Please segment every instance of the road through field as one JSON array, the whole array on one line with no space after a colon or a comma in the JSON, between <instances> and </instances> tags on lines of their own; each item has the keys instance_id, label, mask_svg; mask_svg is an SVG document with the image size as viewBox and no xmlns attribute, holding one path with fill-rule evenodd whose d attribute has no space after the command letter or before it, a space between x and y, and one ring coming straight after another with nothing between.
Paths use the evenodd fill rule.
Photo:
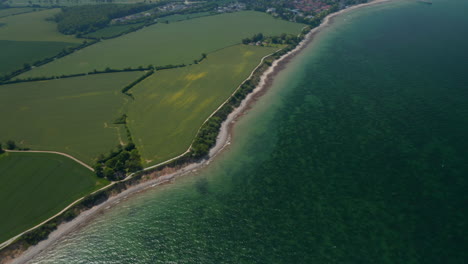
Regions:
<instances>
[{"instance_id":1,"label":"road through field","mask_svg":"<svg viewBox=\"0 0 468 264\"><path fill-rule=\"evenodd\" d=\"M27 150L4 150L7 152L20 152L39 153L45 153L56 154L64 156L69 158L75 161L81 165L92 171L94 171L94 169L90 166L78 159L68 154L60 152L52 151L45 151Z\"/></svg>"}]
</instances>

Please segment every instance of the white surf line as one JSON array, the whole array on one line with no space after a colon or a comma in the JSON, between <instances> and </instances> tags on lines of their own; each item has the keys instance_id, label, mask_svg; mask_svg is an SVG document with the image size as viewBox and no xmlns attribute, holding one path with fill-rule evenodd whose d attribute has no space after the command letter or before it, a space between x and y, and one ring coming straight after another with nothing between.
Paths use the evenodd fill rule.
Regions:
<instances>
[{"instance_id":1,"label":"white surf line","mask_svg":"<svg viewBox=\"0 0 468 264\"><path fill-rule=\"evenodd\" d=\"M93 168L82 161L68 154L60 152L54 151L49 151L31 150L6 150L4 151L9 152L24 153L22 152L31 153L43 153L56 154L64 156L69 158L73 160L81 165L94 172L94 170Z\"/></svg>"}]
</instances>

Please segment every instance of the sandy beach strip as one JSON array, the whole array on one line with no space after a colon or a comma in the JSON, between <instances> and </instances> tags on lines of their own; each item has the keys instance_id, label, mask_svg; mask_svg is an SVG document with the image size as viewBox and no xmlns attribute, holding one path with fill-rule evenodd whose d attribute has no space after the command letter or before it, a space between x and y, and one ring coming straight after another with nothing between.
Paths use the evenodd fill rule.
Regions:
<instances>
[{"instance_id":1,"label":"sandy beach strip","mask_svg":"<svg viewBox=\"0 0 468 264\"><path fill-rule=\"evenodd\" d=\"M353 6L334 13L325 17L321 25L313 29L307 34L302 42L294 49L273 62L271 66L262 74L259 84L257 86L227 118L222 124L220 131L218 135L216 145L210 150L209 159L204 160L197 163L191 163L177 170L172 169L163 170L161 176L130 187L122 192L110 197L104 202L91 208L91 209L84 211L71 221L58 226L58 228L49 235L48 239L42 241L36 245L32 246L23 252L19 252L7 259L0 260L0 264L24 264L31 260L37 255L55 244L63 237L73 231L75 231L84 226L95 217L103 213L108 209L133 195L160 185L174 181L176 178L193 173L209 165L210 162L230 144L234 125L238 118L242 116L271 86L277 73L281 71L293 57L299 54L306 46L310 44L318 32L329 25L334 17L358 8L385 2L393 0L375 0L371 2Z\"/></svg>"}]
</instances>

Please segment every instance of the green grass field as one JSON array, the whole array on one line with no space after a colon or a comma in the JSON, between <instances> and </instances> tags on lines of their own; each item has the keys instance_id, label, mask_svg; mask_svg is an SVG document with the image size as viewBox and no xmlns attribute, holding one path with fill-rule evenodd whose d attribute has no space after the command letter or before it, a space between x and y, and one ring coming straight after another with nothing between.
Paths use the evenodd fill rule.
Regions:
<instances>
[{"instance_id":1,"label":"green grass field","mask_svg":"<svg viewBox=\"0 0 468 264\"><path fill-rule=\"evenodd\" d=\"M14 8L0 9L0 18L4 17L9 16L26 13L37 11L40 9L38 8L33 8L27 7L25 8Z\"/></svg>"},{"instance_id":2,"label":"green grass field","mask_svg":"<svg viewBox=\"0 0 468 264\"><path fill-rule=\"evenodd\" d=\"M157 66L171 64L192 63L194 59L200 58L202 53L209 53L241 42L242 38L250 37L254 34L261 32L267 35L277 35L283 33L299 33L303 25L273 18L269 15L263 13L251 11L246 11L205 17L167 24L160 23L121 37L104 41L81 50L70 55L20 75L21 78L40 76L67 74L88 72L95 69L118 68L145 66L152 64Z\"/></svg>"},{"instance_id":3,"label":"green grass field","mask_svg":"<svg viewBox=\"0 0 468 264\"><path fill-rule=\"evenodd\" d=\"M39 60L53 56L57 54L65 48L75 46L84 40L71 36L67 36L62 34L57 31L55 23L45 20L60 11L59 9L50 9L46 10L33 12L0 18L0 35L0 76L22 68L25 63L31 64ZM24 8L11 8L0 11L23 9Z\"/></svg>"},{"instance_id":4,"label":"green grass field","mask_svg":"<svg viewBox=\"0 0 468 264\"><path fill-rule=\"evenodd\" d=\"M143 74L140 72L102 74L55 80L12 84L0 86L0 117L2 129L0 131L0 141L5 141L9 139L15 140L20 146L38 150L52 150L68 153L89 164L101 153L106 153L121 141L126 142L126 134L122 125L113 125L114 120L122 114L124 104L128 98L119 91Z\"/></svg>"},{"instance_id":5,"label":"green grass field","mask_svg":"<svg viewBox=\"0 0 468 264\"><path fill-rule=\"evenodd\" d=\"M176 156L182 153L188 148L205 119L227 99L244 79L248 77L251 71L259 64L262 57L275 51L277 49L252 46L236 45L211 54L200 64L182 68L157 72L130 90L136 99L129 104L128 119L128 124L135 142L143 158L149 166Z\"/></svg>"},{"instance_id":6,"label":"green grass field","mask_svg":"<svg viewBox=\"0 0 468 264\"><path fill-rule=\"evenodd\" d=\"M73 201L92 191L105 186L108 182L95 176L93 172L72 160L66 157L54 154L38 153L5 153L0 155L0 182L0 211L4 217L0 217L0 243L32 227L57 213Z\"/></svg>"},{"instance_id":7,"label":"green grass field","mask_svg":"<svg viewBox=\"0 0 468 264\"><path fill-rule=\"evenodd\" d=\"M127 31L133 28L137 28L143 25L145 23L134 23L136 24L118 25L110 26L96 31L88 34L84 35L84 37L97 38L107 38L115 36Z\"/></svg>"},{"instance_id":8,"label":"green grass field","mask_svg":"<svg viewBox=\"0 0 468 264\"><path fill-rule=\"evenodd\" d=\"M58 32L56 24L50 21L46 21L46 19L51 17L60 11L60 9L48 9L42 11L34 12L12 16L1 18L0 23L5 23L5 26L0 27L0 40L21 41L50 41L61 42L80 43L84 40L73 37L75 36L64 35Z\"/></svg>"},{"instance_id":9,"label":"green grass field","mask_svg":"<svg viewBox=\"0 0 468 264\"><path fill-rule=\"evenodd\" d=\"M54 56L65 48L74 46L74 43L58 42L34 41L16 41L0 40L0 61L2 62L0 65L0 76L21 68L22 68L25 63L31 64L41 59Z\"/></svg>"}]
</instances>

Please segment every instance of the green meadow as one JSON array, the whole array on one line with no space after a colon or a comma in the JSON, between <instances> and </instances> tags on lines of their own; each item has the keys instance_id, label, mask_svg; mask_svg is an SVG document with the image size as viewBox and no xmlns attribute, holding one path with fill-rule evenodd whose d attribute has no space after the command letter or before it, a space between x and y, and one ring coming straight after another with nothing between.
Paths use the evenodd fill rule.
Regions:
<instances>
[{"instance_id":1,"label":"green meadow","mask_svg":"<svg viewBox=\"0 0 468 264\"><path fill-rule=\"evenodd\" d=\"M243 80L247 78L253 69L259 64L262 57L275 51L277 49L271 48L241 45L237 45L210 54L202 63L182 68L161 71L157 72L130 90L135 99L129 104L128 117L128 124L135 142L143 158L149 166L176 156L184 152L189 147L199 128L209 115L221 105L234 91Z\"/></svg>"},{"instance_id":2,"label":"green meadow","mask_svg":"<svg viewBox=\"0 0 468 264\"><path fill-rule=\"evenodd\" d=\"M22 147L27 147L37 150L50 150L64 152L73 156L89 164L100 154L106 153L121 142L125 142L127 138L125 130L122 125L113 125L114 120L123 114L123 107L128 98L120 92L122 88L141 76L141 72L117 73L101 74L55 80L10 84L0 86L0 118L1 122L0 141L5 141L11 139L15 141Z\"/></svg>"},{"instance_id":3,"label":"green meadow","mask_svg":"<svg viewBox=\"0 0 468 264\"><path fill-rule=\"evenodd\" d=\"M266 35L278 35L282 33L299 33L304 25L273 18L272 16L263 13L252 11L245 11L204 17L166 24L160 23L117 38L103 41L55 61L20 75L21 78L90 72L95 69L102 70L108 67L120 69L128 67L146 66L150 64L157 66L171 64L192 63L194 59L199 59L202 53L208 53L240 43L242 38L249 37L260 32Z\"/></svg>"},{"instance_id":4,"label":"green meadow","mask_svg":"<svg viewBox=\"0 0 468 264\"><path fill-rule=\"evenodd\" d=\"M47 9L42 11L28 13L6 17L0 19L0 22L7 25L0 27L0 40L21 41L38 41L61 42L80 43L84 40L73 37L75 36L64 35L58 32L56 24L57 23L45 20L60 12L60 9Z\"/></svg>"},{"instance_id":5,"label":"green meadow","mask_svg":"<svg viewBox=\"0 0 468 264\"><path fill-rule=\"evenodd\" d=\"M33 12L0 18L0 54L0 76L19 69L25 64L31 64L42 59L54 56L64 49L70 47L76 46L83 41L72 36L67 36L62 34L57 31L55 22L45 21L61 10L57 9L49 9L47 10ZM11 8L15 10L20 8Z\"/></svg>"},{"instance_id":6,"label":"green meadow","mask_svg":"<svg viewBox=\"0 0 468 264\"><path fill-rule=\"evenodd\" d=\"M108 182L95 176L93 172L74 161L61 155L44 153L5 153L0 155L0 197L0 211L4 217L0 217L0 243L43 221L57 213L73 201L92 191L105 186Z\"/></svg>"},{"instance_id":7,"label":"green meadow","mask_svg":"<svg viewBox=\"0 0 468 264\"><path fill-rule=\"evenodd\" d=\"M23 68L24 64L31 64L39 60L50 57L53 57L65 48L75 46L75 43L58 42L36 41L18 41L0 40L0 61L2 62L0 65L0 76L15 70Z\"/></svg>"},{"instance_id":8,"label":"green meadow","mask_svg":"<svg viewBox=\"0 0 468 264\"><path fill-rule=\"evenodd\" d=\"M14 8L0 9L0 18L8 16L10 16L25 13L33 12L38 10L38 8L32 8L26 7L28 8Z\"/></svg>"}]
</instances>

